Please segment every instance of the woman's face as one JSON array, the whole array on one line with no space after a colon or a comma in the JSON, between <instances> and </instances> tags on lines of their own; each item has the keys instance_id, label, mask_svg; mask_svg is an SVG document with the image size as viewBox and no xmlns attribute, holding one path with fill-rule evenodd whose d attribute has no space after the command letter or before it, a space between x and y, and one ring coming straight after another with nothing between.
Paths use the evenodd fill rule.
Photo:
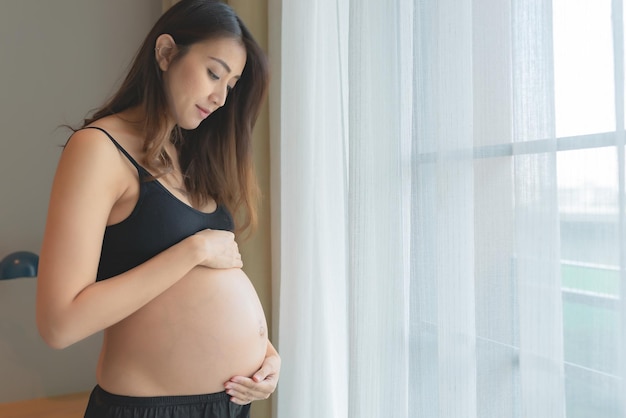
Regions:
<instances>
[{"instance_id":1,"label":"woman's face","mask_svg":"<svg viewBox=\"0 0 626 418\"><path fill-rule=\"evenodd\" d=\"M183 56L161 66L171 121L184 129L194 129L215 110L224 105L229 91L233 88L240 77L246 62L246 51L244 47L238 40L230 38L217 38L193 44Z\"/></svg>"}]
</instances>

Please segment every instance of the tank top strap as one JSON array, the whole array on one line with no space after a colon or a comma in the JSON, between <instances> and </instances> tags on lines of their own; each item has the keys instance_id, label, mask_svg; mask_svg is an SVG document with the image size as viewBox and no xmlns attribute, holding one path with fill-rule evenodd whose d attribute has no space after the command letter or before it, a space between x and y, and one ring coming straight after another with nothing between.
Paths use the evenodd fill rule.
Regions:
<instances>
[{"instance_id":1,"label":"tank top strap","mask_svg":"<svg viewBox=\"0 0 626 418\"><path fill-rule=\"evenodd\" d=\"M102 128L94 126L90 126L83 129L96 129L104 133L112 142L116 146L120 152L122 152L131 163L136 167L139 172L143 172L146 170L141 166L140 166L134 158L115 140L107 131Z\"/></svg>"}]
</instances>

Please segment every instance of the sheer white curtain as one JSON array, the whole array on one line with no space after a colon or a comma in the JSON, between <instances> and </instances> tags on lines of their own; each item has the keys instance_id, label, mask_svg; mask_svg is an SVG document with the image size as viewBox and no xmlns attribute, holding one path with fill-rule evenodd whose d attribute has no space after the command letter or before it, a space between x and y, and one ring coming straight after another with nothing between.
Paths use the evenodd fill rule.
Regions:
<instances>
[{"instance_id":1,"label":"sheer white curtain","mask_svg":"<svg viewBox=\"0 0 626 418\"><path fill-rule=\"evenodd\" d=\"M282 395L277 395L280 416L291 417L308 416L315 417L347 417L346 401L348 392L346 278L346 202L345 195L346 173L344 140L347 121L343 107L345 80L342 70L343 53L341 49L340 18L337 4L330 2L287 1L282 4L282 44L280 52L283 69L277 71L274 50L270 47L274 79L280 74L280 94L281 108L273 114L281 121L271 129L280 129L279 150L272 161L274 181L272 185L273 193L280 189L280 196L272 201L274 254L279 256L272 269L280 273L280 289L273 306L280 306L280 323L274 330L275 336L285 332L279 351L286 367L281 371ZM280 15L280 7L275 3L269 15Z\"/></svg>"},{"instance_id":2,"label":"sheer white curtain","mask_svg":"<svg viewBox=\"0 0 626 418\"><path fill-rule=\"evenodd\" d=\"M551 418L620 417L624 415L623 303L624 237L614 231L624 230L624 172L623 9L620 0L598 0L607 12L597 28L617 33L609 42L610 110L617 115L610 127L571 136L562 136L557 119L560 101L555 65L563 65L561 46L571 57L580 54L580 42L558 35L558 21L578 9L589 34L594 30L584 1L537 0L339 1L271 0L270 53L276 71L272 107L273 231L278 346L284 361L276 405L278 418L304 417ZM605 187L593 182L597 171L607 174ZM608 77L595 75L584 82L603 83ZM580 66L571 66L564 73L583 75Z\"/></svg>"}]
</instances>

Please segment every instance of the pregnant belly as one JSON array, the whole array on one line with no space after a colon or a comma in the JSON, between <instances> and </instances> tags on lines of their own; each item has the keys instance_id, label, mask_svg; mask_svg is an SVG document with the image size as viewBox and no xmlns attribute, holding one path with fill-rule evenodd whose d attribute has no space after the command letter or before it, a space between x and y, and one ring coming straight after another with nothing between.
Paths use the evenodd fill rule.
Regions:
<instances>
[{"instance_id":1,"label":"pregnant belly","mask_svg":"<svg viewBox=\"0 0 626 418\"><path fill-rule=\"evenodd\" d=\"M210 393L222 391L224 382L236 375L250 376L261 367L267 346L267 327L263 310L255 290L245 273L239 269L220 270L203 268L195 268L175 285L133 315L106 331L98 371L98 382L104 389L114 393L132 396L153 396Z\"/></svg>"}]
</instances>

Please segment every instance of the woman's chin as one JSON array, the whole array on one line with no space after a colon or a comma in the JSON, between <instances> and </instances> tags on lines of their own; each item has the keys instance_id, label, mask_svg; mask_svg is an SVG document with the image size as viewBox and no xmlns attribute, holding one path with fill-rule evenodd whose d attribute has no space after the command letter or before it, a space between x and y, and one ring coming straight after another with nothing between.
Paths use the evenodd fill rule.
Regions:
<instances>
[{"instance_id":1,"label":"woman's chin","mask_svg":"<svg viewBox=\"0 0 626 418\"><path fill-rule=\"evenodd\" d=\"M180 121L178 124L179 127L184 130L193 130L197 128L201 123L204 120L197 120L195 121Z\"/></svg>"}]
</instances>

